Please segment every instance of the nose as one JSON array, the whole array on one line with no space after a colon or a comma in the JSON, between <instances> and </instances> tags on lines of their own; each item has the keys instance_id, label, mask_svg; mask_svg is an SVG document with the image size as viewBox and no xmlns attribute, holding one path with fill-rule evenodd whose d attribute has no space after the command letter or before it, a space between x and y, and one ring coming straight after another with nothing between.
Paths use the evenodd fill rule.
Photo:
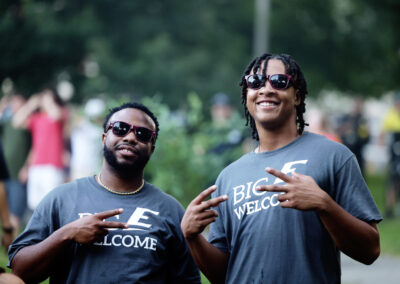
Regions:
<instances>
[{"instance_id":1,"label":"nose","mask_svg":"<svg viewBox=\"0 0 400 284\"><path fill-rule=\"evenodd\" d=\"M259 94L263 95L267 95L271 93L274 93L275 91L275 90L271 85L269 80L266 80L264 85L259 89Z\"/></svg>"},{"instance_id":2,"label":"nose","mask_svg":"<svg viewBox=\"0 0 400 284\"><path fill-rule=\"evenodd\" d=\"M129 142L130 143L134 142L136 144L138 142L135 134L133 128L127 135L123 137L123 141Z\"/></svg>"}]
</instances>

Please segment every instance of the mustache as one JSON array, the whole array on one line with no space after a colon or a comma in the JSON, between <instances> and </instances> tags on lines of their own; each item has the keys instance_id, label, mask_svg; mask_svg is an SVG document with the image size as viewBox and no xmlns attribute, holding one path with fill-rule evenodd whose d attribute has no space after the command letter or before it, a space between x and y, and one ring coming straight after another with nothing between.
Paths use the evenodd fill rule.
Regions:
<instances>
[{"instance_id":1,"label":"mustache","mask_svg":"<svg viewBox=\"0 0 400 284\"><path fill-rule=\"evenodd\" d=\"M126 147L130 148L135 152L139 151L136 148L136 144L134 143L124 142L120 142L122 143L119 143L112 148L115 150L117 150L124 147L126 148Z\"/></svg>"}]
</instances>

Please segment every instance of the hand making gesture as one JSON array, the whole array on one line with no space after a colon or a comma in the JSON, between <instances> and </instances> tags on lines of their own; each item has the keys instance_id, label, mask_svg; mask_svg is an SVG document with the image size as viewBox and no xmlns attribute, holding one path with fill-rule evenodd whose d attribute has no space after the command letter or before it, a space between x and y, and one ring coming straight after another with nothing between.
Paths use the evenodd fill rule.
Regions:
<instances>
[{"instance_id":1,"label":"hand making gesture","mask_svg":"<svg viewBox=\"0 0 400 284\"><path fill-rule=\"evenodd\" d=\"M260 191L279 192L284 192L278 196L278 199L281 203L281 207L286 208L292 208L300 210L324 210L325 203L329 196L326 192L319 187L312 177L294 172L293 172L291 176L277 170L267 167L265 171L284 181L287 184L281 185L261 185L256 188Z\"/></svg>"},{"instance_id":2,"label":"hand making gesture","mask_svg":"<svg viewBox=\"0 0 400 284\"><path fill-rule=\"evenodd\" d=\"M107 218L121 214L123 211L123 209L116 209L112 210L106 211L88 216L86 216L68 224L67 224L65 229L67 229L72 233L71 237L75 242L79 243L84 244L100 241L109 233L108 229L113 228L128 228L128 225L124 223L113 221L105 221Z\"/></svg>"},{"instance_id":3,"label":"hand making gesture","mask_svg":"<svg viewBox=\"0 0 400 284\"><path fill-rule=\"evenodd\" d=\"M218 216L217 211L209 208L218 206L220 203L225 201L229 198L225 195L217 197L204 201L218 188L214 185L201 192L188 206L181 222L182 231L186 239L189 239L195 237L203 231L206 226L215 221Z\"/></svg>"}]
</instances>

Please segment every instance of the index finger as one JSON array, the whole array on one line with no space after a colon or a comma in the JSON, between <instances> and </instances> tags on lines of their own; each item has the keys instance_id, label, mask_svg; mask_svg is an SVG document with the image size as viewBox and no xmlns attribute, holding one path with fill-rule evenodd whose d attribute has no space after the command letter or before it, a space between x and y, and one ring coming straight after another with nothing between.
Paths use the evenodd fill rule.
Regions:
<instances>
[{"instance_id":1,"label":"index finger","mask_svg":"<svg viewBox=\"0 0 400 284\"><path fill-rule=\"evenodd\" d=\"M227 200L228 198L228 196L227 195L223 195L211 199L204 202L202 202L201 206L199 208L203 210L207 208L214 207L216 207L221 203Z\"/></svg>"},{"instance_id":2,"label":"index finger","mask_svg":"<svg viewBox=\"0 0 400 284\"><path fill-rule=\"evenodd\" d=\"M269 167L268 167L264 170L269 173L282 180L287 183L291 180L291 177L289 175L285 174L282 172Z\"/></svg>"},{"instance_id":3,"label":"index finger","mask_svg":"<svg viewBox=\"0 0 400 284\"><path fill-rule=\"evenodd\" d=\"M198 204L200 204L208 197L217 189L216 185L213 185L200 193L197 197L193 199L191 203Z\"/></svg>"},{"instance_id":4,"label":"index finger","mask_svg":"<svg viewBox=\"0 0 400 284\"><path fill-rule=\"evenodd\" d=\"M123 211L123 209L121 208L117 209L115 209L102 212L94 214L96 216L103 220L104 219L106 219L113 216L121 214Z\"/></svg>"}]
</instances>

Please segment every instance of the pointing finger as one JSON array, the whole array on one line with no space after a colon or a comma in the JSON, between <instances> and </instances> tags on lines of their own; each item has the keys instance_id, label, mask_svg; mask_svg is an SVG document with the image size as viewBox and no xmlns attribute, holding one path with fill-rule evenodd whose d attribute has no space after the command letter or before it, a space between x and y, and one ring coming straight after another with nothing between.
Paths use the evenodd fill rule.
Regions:
<instances>
[{"instance_id":1,"label":"pointing finger","mask_svg":"<svg viewBox=\"0 0 400 284\"><path fill-rule=\"evenodd\" d=\"M193 200L191 203L196 204L200 204L207 198L217 189L216 185L214 185L210 187L203 191L195 198Z\"/></svg>"},{"instance_id":2,"label":"pointing finger","mask_svg":"<svg viewBox=\"0 0 400 284\"><path fill-rule=\"evenodd\" d=\"M288 192L288 187L283 185L259 185L261 186L257 186L256 189L258 191L278 192Z\"/></svg>"},{"instance_id":3,"label":"pointing finger","mask_svg":"<svg viewBox=\"0 0 400 284\"><path fill-rule=\"evenodd\" d=\"M226 195L221 195L223 196L219 196L206 201L202 203L199 209L202 210L212 207L216 207L217 206L221 203L227 200L228 198L228 196Z\"/></svg>"},{"instance_id":4,"label":"pointing finger","mask_svg":"<svg viewBox=\"0 0 400 284\"><path fill-rule=\"evenodd\" d=\"M114 216L121 214L123 211L123 209L121 208L117 209L115 209L102 212L94 214L94 216L95 216L103 220L108 218Z\"/></svg>"},{"instance_id":5,"label":"pointing finger","mask_svg":"<svg viewBox=\"0 0 400 284\"><path fill-rule=\"evenodd\" d=\"M269 167L268 167L265 169L267 173L274 175L274 176L279 178L285 182L289 182L291 179L291 177L289 175L285 174L282 172Z\"/></svg>"}]
</instances>

